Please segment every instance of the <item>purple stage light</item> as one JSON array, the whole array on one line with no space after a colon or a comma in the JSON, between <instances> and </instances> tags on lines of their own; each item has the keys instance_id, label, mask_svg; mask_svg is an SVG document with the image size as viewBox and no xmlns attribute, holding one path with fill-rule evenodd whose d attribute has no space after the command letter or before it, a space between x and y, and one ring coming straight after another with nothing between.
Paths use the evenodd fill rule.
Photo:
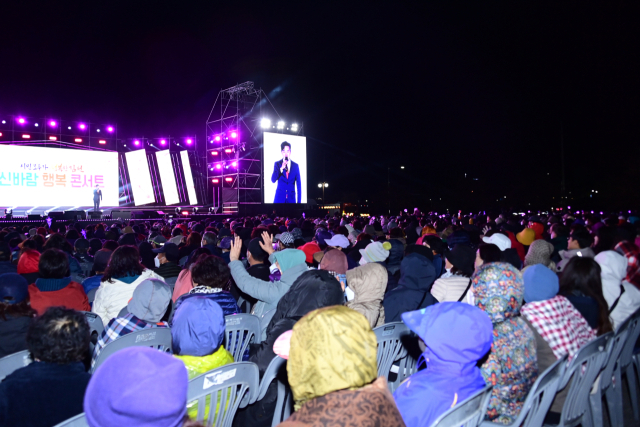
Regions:
<instances>
[{"instance_id":1,"label":"purple stage light","mask_svg":"<svg viewBox=\"0 0 640 427\"><path fill-rule=\"evenodd\" d=\"M191 138L187 138L186 141L187 144L192 144L192 140Z\"/></svg>"},{"instance_id":2,"label":"purple stage light","mask_svg":"<svg viewBox=\"0 0 640 427\"><path fill-rule=\"evenodd\" d=\"M134 140L134 145L138 146L140 143L140 141L138 140Z\"/></svg>"},{"instance_id":3,"label":"purple stage light","mask_svg":"<svg viewBox=\"0 0 640 427\"><path fill-rule=\"evenodd\" d=\"M161 139L160 142L160 144L164 145L166 144L166 140L165 139Z\"/></svg>"},{"instance_id":4,"label":"purple stage light","mask_svg":"<svg viewBox=\"0 0 640 427\"><path fill-rule=\"evenodd\" d=\"M111 126L108 126L107 129L108 132L112 133L114 130L115 129Z\"/></svg>"},{"instance_id":5,"label":"purple stage light","mask_svg":"<svg viewBox=\"0 0 640 427\"><path fill-rule=\"evenodd\" d=\"M221 138L218 134L217 137L216 135L214 139L217 143L218 142L222 139Z\"/></svg>"},{"instance_id":6,"label":"purple stage light","mask_svg":"<svg viewBox=\"0 0 640 427\"><path fill-rule=\"evenodd\" d=\"M235 138L233 139L237 138L238 135L237 132L233 131L231 134L231 138Z\"/></svg>"},{"instance_id":7,"label":"purple stage light","mask_svg":"<svg viewBox=\"0 0 640 427\"><path fill-rule=\"evenodd\" d=\"M49 126L52 127L56 127L57 125L56 121L52 120L49 121Z\"/></svg>"},{"instance_id":8,"label":"purple stage light","mask_svg":"<svg viewBox=\"0 0 640 427\"><path fill-rule=\"evenodd\" d=\"M233 161L235 162L232 162L232 166L235 167L237 166L237 162Z\"/></svg>"},{"instance_id":9,"label":"purple stage light","mask_svg":"<svg viewBox=\"0 0 640 427\"><path fill-rule=\"evenodd\" d=\"M216 164L216 169L221 169L222 165L221 167L221 164Z\"/></svg>"},{"instance_id":10,"label":"purple stage light","mask_svg":"<svg viewBox=\"0 0 640 427\"><path fill-rule=\"evenodd\" d=\"M82 130L85 130L86 129L86 125L84 123L80 123L78 127Z\"/></svg>"},{"instance_id":11,"label":"purple stage light","mask_svg":"<svg viewBox=\"0 0 640 427\"><path fill-rule=\"evenodd\" d=\"M24 118L20 117L17 120L17 122L20 124L25 124L26 122L26 120Z\"/></svg>"}]
</instances>

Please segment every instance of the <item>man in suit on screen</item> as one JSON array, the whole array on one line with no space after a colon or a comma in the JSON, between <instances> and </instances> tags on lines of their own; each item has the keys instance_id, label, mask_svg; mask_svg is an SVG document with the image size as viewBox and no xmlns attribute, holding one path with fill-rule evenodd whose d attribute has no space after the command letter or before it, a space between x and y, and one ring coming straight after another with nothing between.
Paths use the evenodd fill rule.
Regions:
<instances>
[{"instance_id":1,"label":"man in suit on screen","mask_svg":"<svg viewBox=\"0 0 640 427\"><path fill-rule=\"evenodd\" d=\"M284 141L281 145L282 160L276 161L274 165L274 169L271 180L275 184L277 180L277 186L274 201L273 203L301 203L301 181L299 165L290 159L291 151L291 143Z\"/></svg>"}]
</instances>

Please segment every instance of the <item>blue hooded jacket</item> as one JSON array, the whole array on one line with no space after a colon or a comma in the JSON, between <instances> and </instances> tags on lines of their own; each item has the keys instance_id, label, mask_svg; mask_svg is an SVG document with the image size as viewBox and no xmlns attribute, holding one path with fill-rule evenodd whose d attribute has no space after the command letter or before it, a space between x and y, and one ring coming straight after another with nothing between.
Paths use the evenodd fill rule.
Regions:
<instances>
[{"instance_id":1,"label":"blue hooded jacket","mask_svg":"<svg viewBox=\"0 0 640 427\"><path fill-rule=\"evenodd\" d=\"M383 301L383 305L385 310L385 322L390 322L401 321L401 314L410 311L428 306L437 302L430 292L429 292L435 280L436 276L435 270L431 261L424 256L417 253L410 253L401 261L401 276L398 282L398 286L387 293Z\"/></svg>"},{"instance_id":2,"label":"blue hooded jacket","mask_svg":"<svg viewBox=\"0 0 640 427\"><path fill-rule=\"evenodd\" d=\"M420 310L404 313L402 318L406 325L424 341L427 347L423 354L427 367L413 375L394 392L394 399L407 427L430 426L442 414L484 387L485 382L477 362L490 350L493 337L493 325L488 315L480 309L464 303L454 302L444 302Z\"/></svg>"}]
</instances>

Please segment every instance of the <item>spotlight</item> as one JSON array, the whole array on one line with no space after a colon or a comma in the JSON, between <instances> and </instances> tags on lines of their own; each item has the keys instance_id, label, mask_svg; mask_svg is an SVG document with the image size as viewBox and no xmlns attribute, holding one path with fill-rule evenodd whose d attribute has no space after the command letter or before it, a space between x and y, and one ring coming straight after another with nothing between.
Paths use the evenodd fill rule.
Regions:
<instances>
[{"instance_id":1,"label":"spotlight","mask_svg":"<svg viewBox=\"0 0 640 427\"><path fill-rule=\"evenodd\" d=\"M215 165L216 169L221 169L222 167L223 166L219 163Z\"/></svg>"},{"instance_id":2,"label":"spotlight","mask_svg":"<svg viewBox=\"0 0 640 427\"><path fill-rule=\"evenodd\" d=\"M69 125L68 130L71 130L73 128L70 126Z\"/></svg>"},{"instance_id":3,"label":"spotlight","mask_svg":"<svg viewBox=\"0 0 640 427\"><path fill-rule=\"evenodd\" d=\"M161 139L160 142L160 144L164 145L166 144L166 140L165 139Z\"/></svg>"},{"instance_id":4,"label":"spotlight","mask_svg":"<svg viewBox=\"0 0 640 427\"><path fill-rule=\"evenodd\" d=\"M279 121L277 124L277 129L281 130L285 128L285 122L283 121Z\"/></svg>"},{"instance_id":5,"label":"spotlight","mask_svg":"<svg viewBox=\"0 0 640 427\"><path fill-rule=\"evenodd\" d=\"M25 124L26 122L27 121L23 118L21 117L17 119L17 122L20 124Z\"/></svg>"},{"instance_id":6,"label":"spotlight","mask_svg":"<svg viewBox=\"0 0 640 427\"><path fill-rule=\"evenodd\" d=\"M217 184L219 183L219 179L218 178L214 178L213 180L212 178L212 183Z\"/></svg>"},{"instance_id":7,"label":"spotlight","mask_svg":"<svg viewBox=\"0 0 640 427\"><path fill-rule=\"evenodd\" d=\"M192 144L192 142L193 142L191 138L187 138L185 142L188 144Z\"/></svg>"},{"instance_id":8,"label":"spotlight","mask_svg":"<svg viewBox=\"0 0 640 427\"><path fill-rule=\"evenodd\" d=\"M214 138L215 141L217 142L221 141L221 137L220 135L216 135Z\"/></svg>"},{"instance_id":9,"label":"spotlight","mask_svg":"<svg viewBox=\"0 0 640 427\"><path fill-rule=\"evenodd\" d=\"M86 125L82 123L78 126L81 130L85 130L86 129Z\"/></svg>"},{"instance_id":10,"label":"spotlight","mask_svg":"<svg viewBox=\"0 0 640 427\"><path fill-rule=\"evenodd\" d=\"M211 154L212 155L216 156L220 154L219 153L218 151L212 151Z\"/></svg>"},{"instance_id":11,"label":"spotlight","mask_svg":"<svg viewBox=\"0 0 640 427\"><path fill-rule=\"evenodd\" d=\"M56 127L57 125L56 121L52 120L49 121L49 126L52 127Z\"/></svg>"},{"instance_id":12,"label":"spotlight","mask_svg":"<svg viewBox=\"0 0 640 427\"><path fill-rule=\"evenodd\" d=\"M225 180L227 182L232 182L233 180L233 178L231 177L226 177Z\"/></svg>"},{"instance_id":13,"label":"spotlight","mask_svg":"<svg viewBox=\"0 0 640 427\"><path fill-rule=\"evenodd\" d=\"M6 121L4 120L2 120L2 124L6 124Z\"/></svg>"},{"instance_id":14,"label":"spotlight","mask_svg":"<svg viewBox=\"0 0 640 427\"><path fill-rule=\"evenodd\" d=\"M237 162L233 161L235 162L232 162L232 166L235 167L237 166Z\"/></svg>"},{"instance_id":15,"label":"spotlight","mask_svg":"<svg viewBox=\"0 0 640 427\"><path fill-rule=\"evenodd\" d=\"M175 213L178 214L180 214L181 209L180 207L176 207L175 209Z\"/></svg>"},{"instance_id":16,"label":"spotlight","mask_svg":"<svg viewBox=\"0 0 640 427\"><path fill-rule=\"evenodd\" d=\"M29 139L32 137L28 134L22 134L22 138L25 139Z\"/></svg>"},{"instance_id":17,"label":"spotlight","mask_svg":"<svg viewBox=\"0 0 640 427\"><path fill-rule=\"evenodd\" d=\"M74 142L81 143L82 141L82 139L80 138L76 138L75 137Z\"/></svg>"},{"instance_id":18,"label":"spotlight","mask_svg":"<svg viewBox=\"0 0 640 427\"><path fill-rule=\"evenodd\" d=\"M266 118L263 118L261 121L261 126L263 129L267 129L271 127L271 120Z\"/></svg>"},{"instance_id":19,"label":"spotlight","mask_svg":"<svg viewBox=\"0 0 640 427\"><path fill-rule=\"evenodd\" d=\"M134 145L139 146L140 142L139 140L134 140Z\"/></svg>"},{"instance_id":20,"label":"spotlight","mask_svg":"<svg viewBox=\"0 0 640 427\"><path fill-rule=\"evenodd\" d=\"M111 133L115 130L114 129L112 126L108 126L106 130Z\"/></svg>"},{"instance_id":21,"label":"spotlight","mask_svg":"<svg viewBox=\"0 0 640 427\"><path fill-rule=\"evenodd\" d=\"M233 153L233 149L231 148L227 148L223 151L225 151L225 153L230 154L228 153Z\"/></svg>"},{"instance_id":22,"label":"spotlight","mask_svg":"<svg viewBox=\"0 0 640 427\"><path fill-rule=\"evenodd\" d=\"M35 123L35 127L38 127L40 125L37 123Z\"/></svg>"},{"instance_id":23,"label":"spotlight","mask_svg":"<svg viewBox=\"0 0 640 427\"><path fill-rule=\"evenodd\" d=\"M106 144L106 140L99 140L99 144Z\"/></svg>"},{"instance_id":24,"label":"spotlight","mask_svg":"<svg viewBox=\"0 0 640 427\"><path fill-rule=\"evenodd\" d=\"M237 132L233 131L232 133L231 131L231 138L235 139L235 137L236 139L238 135Z\"/></svg>"},{"instance_id":25,"label":"spotlight","mask_svg":"<svg viewBox=\"0 0 640 427\"><path fill-rule=\"evenodd\" d=\"M57 139L57 137L55 136L49 136L49 140L54 141L58 140Z\"/></svg>"},{"instance_id":26,"label":"spotlight","mask_svg":"<svg viewBox=\"0 0 640 427\"><path fill-rule=\"evenodd\" d=\"M297 132L298 130L298 125L297 123L293 123L291 126L291 131L293 132Z\"/></svg>"},{"instance_id":27,"label":"spotlight","mask_svg":"<svg viewBox=\"0 0 640 427\"><path fill-rule=\"evenodd\" d=\"M100 129L97 129L98 134L100 131Z\"/></svg>"}]
</instances>

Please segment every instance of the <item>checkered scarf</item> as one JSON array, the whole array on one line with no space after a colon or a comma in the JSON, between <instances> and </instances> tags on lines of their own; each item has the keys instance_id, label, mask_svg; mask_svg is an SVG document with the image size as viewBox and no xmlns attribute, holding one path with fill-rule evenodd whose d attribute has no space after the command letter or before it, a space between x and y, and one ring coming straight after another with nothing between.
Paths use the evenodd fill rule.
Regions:
<instances>
[{"instance_id":1,"label":"checkered scarf","mask_svg":"<svg viewBox=\"0 0 640 427\"><path fill-rule=\"evenodd\" d=\"M557 359L569 354L569 361L584 344L596 338L596 331L590 327L585 319L574 307L570 301L563 296L558 295L548 300L534 302L525 304L521 310L522 314L549 345Z\"/></svg>"},{"instance_id":2,"label":"checkered scarf","mask_svg":"<svg viewBox=\"0 0 640 427\"><path fill-rule=\"evenodd\" d=\"M640 289L640 250L636 245L628 241L622 241L615 246L616 251L626 257L628 261L626 281L627 281Z\"/></svg>"}]
</instances>

